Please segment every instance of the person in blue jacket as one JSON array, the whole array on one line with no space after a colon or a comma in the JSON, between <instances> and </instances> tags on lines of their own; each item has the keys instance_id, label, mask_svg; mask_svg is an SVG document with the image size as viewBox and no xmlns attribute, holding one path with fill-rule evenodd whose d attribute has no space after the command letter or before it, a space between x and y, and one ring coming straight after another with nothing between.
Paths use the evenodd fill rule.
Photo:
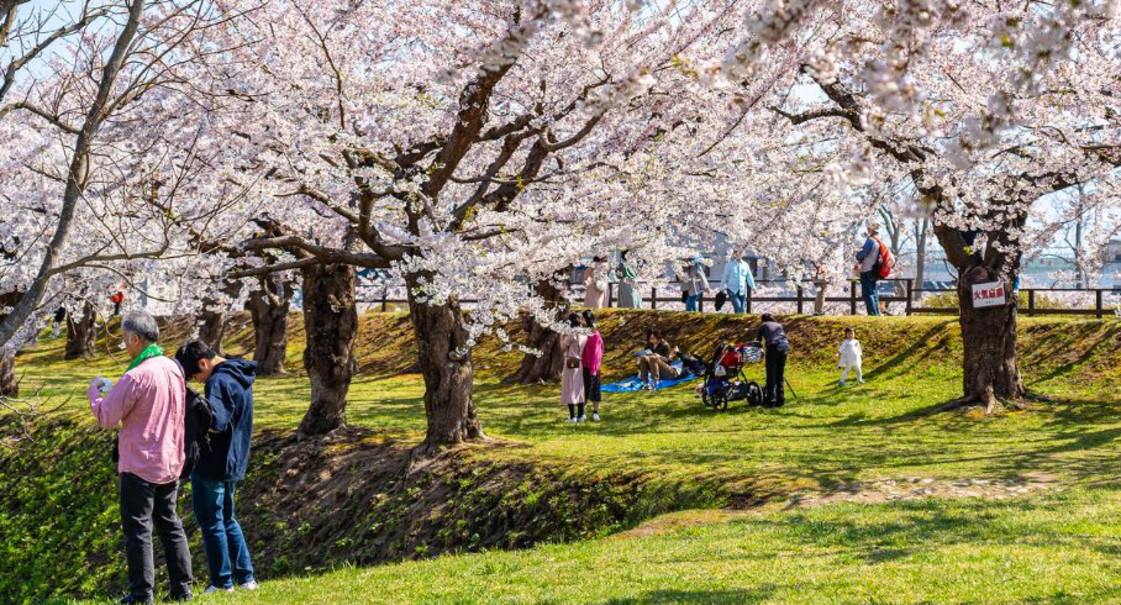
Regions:
<instances>
[{"instance_id":1,"label":"person in blue jacket","mask_svg":"<svg viewBox=\"0 0 1121 605\"><path fill-rule=\"evenodd\" d=\"M234 499L237 482L243 480L246 474L251 444L253 413L252 387L256 371L256 362L239 359L224 359L204 342L197 340L184 344L175 354L187 377L205 384L205 395L212 408L214 417L210 432L210 449L202 451L191 476L193 510L201 530L211 581L206 592L233 591L235 583L240 589L253 590L257 588L249 550L242 529L235 516Z\"/></svg>"},{"instance_id":2,"label":"person in blue jacket","mask_svg":"<svg viewBox=\"0 0 1121 605\"><path fill-rule=\"evenodd\" d=\"M734 313L739 314L746 313L746 298L749 292L755 289L755 281L749 264L744 258L733 253L725 265L722 281L722 285L727 292L732 303Z\"/></svg>"}]
</instances>

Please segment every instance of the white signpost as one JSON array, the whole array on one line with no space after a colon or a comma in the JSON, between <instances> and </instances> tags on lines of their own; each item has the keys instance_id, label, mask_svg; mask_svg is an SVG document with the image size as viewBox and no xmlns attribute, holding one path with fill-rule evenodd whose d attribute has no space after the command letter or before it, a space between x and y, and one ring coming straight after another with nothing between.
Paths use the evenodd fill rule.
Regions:
<instances>
[{"instance_id":1,"label":"white signpost","mask_svg":"<svg viewBox=\"0 0 1121 605\"><path fill-rule=\"evenodd\" d=\"M995 282L981 283L972 285L972 299L974 308L983 308L1001 306L1006 304L1006 295L1004 282Z\"/></svg>"}]
</instances>

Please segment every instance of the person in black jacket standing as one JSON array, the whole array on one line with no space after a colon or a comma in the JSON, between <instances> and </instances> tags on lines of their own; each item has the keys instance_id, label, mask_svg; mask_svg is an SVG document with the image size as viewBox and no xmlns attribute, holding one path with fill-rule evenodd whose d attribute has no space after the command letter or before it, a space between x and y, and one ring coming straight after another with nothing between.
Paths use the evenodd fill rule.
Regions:
<instances>
[{"instance_id":1,"label":"person in black jacket standing","mask_svg":"<svg viewBox=\"0 0 1121 605\"><path fill-rule=\"evenodd\" d=\"M243 533L234 513L234 498L237 482L244 479L249 458L253 416L252 386L255 378L256 362L222 358L204 342L196 340L187 343L177 351L176 358L182 366L187 377L205 384L205 395L213 410L214 420L210 430L210 449L202 452L191 476L193 509L202 533L211 582L206 592L233 591L235 583L242 589L252 590L257 588L249 550Z\"/></svg>"},{"instance_id":2,"label":"person in black jacket standing","mask_svg":"<svg viewBox=\"0 0 1121 605\"><path fill-rule=\"evenodd\" d=\"M768 406L781 407L785 403L784 372L789 347L783 326L776 321L771 313L764 313L761 318L763 322L757 330L756 339L765 345L766 385L764 391L764 397Z\"/></svg>"}]
</instances>

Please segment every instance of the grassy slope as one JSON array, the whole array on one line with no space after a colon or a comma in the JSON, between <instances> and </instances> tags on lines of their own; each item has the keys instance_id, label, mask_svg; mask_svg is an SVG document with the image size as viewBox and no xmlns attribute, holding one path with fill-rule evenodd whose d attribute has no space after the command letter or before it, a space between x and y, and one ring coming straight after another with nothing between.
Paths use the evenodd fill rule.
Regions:
<instances>
[{"instance_id":1,"label":"grassy slope","mask_svg":"<svg viewBox=\"0 0 1121 605\"><path fill-rule=\"evenodd\" d=\"M543 547L521 552L496 552L362 569L351 568L324 575L265 583L259 592L216 597L213 602L246 604L299 603L719 603L723 604L870 603L1038 603L1061 604L1117 602L1121 581L1117 560L1120 505L1116 494L1100 492L1003 502L930 500L871 505L841 504L804 511L741 516L691 512L660 519L677 526L662 532Z\"/></svg>"},{"instance_id":2,"label":"grassy slope","mask_svg":"<svg viewBox=\"0 0 1121 605\"><path fill-rule=\"evenodd\" d=\"M788 495L799 490L829 490L877 479L911 477L1011 479L1047 474L1061 494L1004 502L926 500L920 503L838 504L804 512L771 514L675 529L669 533L537 549L527 552L445 558L432 562L340 572L329 577L275 582L246 602L343 602L349 589L369 600L385 594L384 601L491 602L502 596L518 602L1025 602L1066 602L1063 591L1104 598L1116 577L1108 555L1116 553L1118 500L1112 492L1118 469L1116 395L1121 378L1121 326L1115 321L1021 320L1023 370L1030 387L1058 397L1058 402L1035 411L988 418L927 413L959 391L956 326L941 319L799 319L790 327L795 354L789 374L800 398L782 410L749 410L739 405L723 415L704 409L687 389L608 397L603 425L564 425L555 387L506 387L497 381L518 359L485 347L476 399L487 432L518 443L517 447L483 448L472 454L494 461L548 461L606 474L635 470L674 484L702 477L727 483L733 495ZM400 316L368 317L359 341L366 373L352 388L350 421L405 439L417 439L423 426L418 378L392 375L409 364L398 353L412 342ZM306 405L307 383L296 376L259 383L258 421L265 426L293 428ZM45 347L20 359L30 370L28 382L46 375L53 394L75 393L91 370L111 375L118 364L101 360L82 368L57 362L55 350ZM866 349L867 385L838 390L830 360L842 325L855 325ZM670 323L672 341L705 353L716 338L743 332L748 326L722 316L677 316ZM612 313L605 318L609 374L622 375L630 364L627 345L656 315ZM301 351L290 347L294 367Z\"/></svg>"}]
</instances>

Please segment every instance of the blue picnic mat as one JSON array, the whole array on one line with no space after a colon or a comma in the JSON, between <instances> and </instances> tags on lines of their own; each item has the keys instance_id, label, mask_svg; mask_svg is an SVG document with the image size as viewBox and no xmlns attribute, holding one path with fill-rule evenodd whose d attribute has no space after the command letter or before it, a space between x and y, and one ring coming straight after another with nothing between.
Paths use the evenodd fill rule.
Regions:
<instances>
[{"instance_id":1,"label":"blue picnic mat","mask_svg":"<svg viewBox=\"0 0 1121 605\"><path fill-rule=\"evenodd\" d=\"M636 375L631 377L617 382L604 385L601 388L601 392L615 393L636 392L642 390L644 383ZM689 374L685 374L675 379L663 379L659 381L656 390L664 389L689 381L699 378L699 376ZM682 367L681 361L670 364L680 371Z\"/></svg>"}]
</instances>

